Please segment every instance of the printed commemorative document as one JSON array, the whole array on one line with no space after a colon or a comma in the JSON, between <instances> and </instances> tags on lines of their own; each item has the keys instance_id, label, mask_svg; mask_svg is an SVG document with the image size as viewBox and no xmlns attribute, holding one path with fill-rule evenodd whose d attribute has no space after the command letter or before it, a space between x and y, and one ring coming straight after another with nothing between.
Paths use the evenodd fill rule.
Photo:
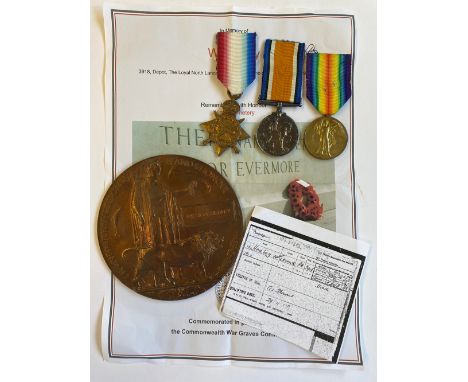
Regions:
<instances>
[{"instance_id":1,"label":"printed commemorative document","mask_svg":"<svg viewBox=\"0 0 468 382\"><path fill-rule=\"evenodd\" d=\"M261 207L255 207L247 227L241 248L222 302L221 311L227 316L268 333L273 334L333 362L337 362L350 310L369 248L367 244Z\"/></svg>"},{"instance_id":2,"label":"printed commemorative document","mask_svg":"<svg viewBox=\"0 0 468 382\"><path fill-rule=\"evenodd\" d=\"M194 7L172 5L166 9L154 6L107 4L103 10L106 55L105 64L106 149L104 156L106 175L106 188L125 170L137 162L157 155L176 154L192 157L209 165L227 180L234 190L239 201L245 226L256 205L287 215L293 214L286 190L289 183L297 177L313 184L324 208L322 219L307 223L352 237L356 231L356 209L360 194L355 192L354 147L350 143L340 156L331 161L314 159L304 148L302 138L290 153L281 157L268 156L257 145L255 135L261 121L272 112L272 108L258 103L263 64L263 41L270 38L312 43L323 52L354 54L355 17L344 14L316 14L310 9L255 9ZM197 296L180 301L160 301L141 296L124 285L109 271L104 298L101 337L103 358L111 362L193 363L207 365L239 365L253 367L312 367L339 368L365 365L363 340L362 307L358 292L354 298L337 365L328 360L269 333L224 316L219 308L229 274L216 286ZM216 33L233 29L257 33L256 78L243 94L240 103L241 110L237 118L243 118L242 127L251 137L239 143L240 154L227 149L219 158L210 146L201 144L208 137L199 124L210 119L228 96L224 87L216 76L217 56ZM295 121L301 137L307 125L319 115L309 101L301 107L290 108L287 112ZM354 135L354 101L352 97L336 115L346 128L351 143Z\"/></svg>"}]
</instances>

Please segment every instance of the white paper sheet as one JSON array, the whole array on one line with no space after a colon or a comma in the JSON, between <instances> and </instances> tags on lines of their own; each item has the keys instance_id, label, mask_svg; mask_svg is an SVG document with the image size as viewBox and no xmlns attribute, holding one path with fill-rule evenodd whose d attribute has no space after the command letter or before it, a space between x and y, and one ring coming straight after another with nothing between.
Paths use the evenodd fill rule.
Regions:
<instances>
[{"instance_id":1,"label":"white paper sheet","mask_svg":"<svg viewBox=\"0 0 468 382\"><path fill-rule=\"evenodd\" d=\"M148 8L127 8L117 5L107 5L104 10L106 41L106 135L107 139L106 162L108 184L122 171L136 161L152 155L171 153L189 155L209 163L229 179L238 195L245 218L249 216L254 205L259 205L288 214L289 203L283 191L295 176L313 184L325 206L325 217L318 223L327 228L349 235L355 234L355 211L353 157L353 98L335 116L346 126L351 141L344 153L333 161L319 161L307 155L299 144L297 150L275 164L250 143L243 146L239 156L227 152L217 159L209 147L199 147L199 141L203 134L197 128L199 123L211 119L215 104L226 100L226 91L212 73L216 65L214 34L222 28L248 29L258 33L260 58L265 38L279 38L314 43L319 51L333 53L354 53L354 18L350 15L314 15L307 11L279 9L274 12L251 9L205 9L177 11ZM228 321L217 311L221 285L189 300L172 302L150 300L131 291L109 275L108 291L105 296L103 313L102 342L103 355L108 361L131 362L195 362L213 365L229 364L270 367L328 365L325 361L293 345L274 337L237 335L232 333L245 326L234 321ZM362 365L359 318L359 300L357 296L343 343L339 364ZM272 112L273 108L257 106L259 83L258 77L242 97L244 127L251 136L261 119ZM300 130L319 115L305 98L303 108L288 109L288 113L297 123ZM265 162L270 166L283 166L284 171L269 177L264 170ZM256 162L262 163L263 174L255 174ZM261 71L263 62L259 58L256 70ZM185 71L194 74L180 74Z\"/></svg>"}]
</instances>

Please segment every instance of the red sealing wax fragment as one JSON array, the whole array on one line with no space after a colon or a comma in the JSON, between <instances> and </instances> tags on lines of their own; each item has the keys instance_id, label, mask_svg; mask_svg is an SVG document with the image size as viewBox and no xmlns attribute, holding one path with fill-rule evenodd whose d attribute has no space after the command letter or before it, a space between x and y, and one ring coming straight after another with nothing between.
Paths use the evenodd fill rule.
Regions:
<instances>
[{"instance_id":1,"label":"red sealing wax fragment","mask_svg":"<svg viewBox=\"0 0 468 382\"><path fill-rule=\"evenodd\" d=\"M293 212L294 210L295 217L306 221L311 220L315 221L321 218L323 213L323 206L320 202L319 197L312 185L304 186L305 182L294 179L289 185L288 190L288 194Z\"/></svg>"}]
</instances>

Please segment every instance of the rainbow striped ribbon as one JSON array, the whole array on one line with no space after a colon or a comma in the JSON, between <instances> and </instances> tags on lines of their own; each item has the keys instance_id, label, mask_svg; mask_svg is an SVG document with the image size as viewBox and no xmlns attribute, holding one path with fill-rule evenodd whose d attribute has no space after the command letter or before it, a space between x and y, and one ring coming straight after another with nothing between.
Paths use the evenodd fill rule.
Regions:
<instances>
[{"instance_id":1,"label":"rainbow striped ribbon","mask_svg":"<svg viewBox=\"0 0 468 382\"><path fill-rule=\"evenodd\" d=\"M217 32L217 44L218 48L217 55L217 77L230 92L234 95L240 94L254 81L256 74L256 43L257 33L226 32Z\"/></svg>"},{"instance_id":2,"label":"rainbow striped ribbon","mask_svg":"<svg viewBox=\"0 0 468 382\"><path fill-rule=\"evenodd\" d=\"M323 115L330 115L334 114L344 105L351 95L351 54L335 54L313 53L307 53L306 66L306 93L307 97L319 112Z\"/></svg>"},{"instance_id":3,"label":"rainbow striped ribbon","mask_svg":"<svg viewBox=\"0 0 468 382\"><path fill-rule=\"evenodd\" d=\"M300 105L302 100L302 75L305 44L296 42L266 39L265 43L264 52L264 62L261 92L259 98L259 102L270 102L296 105Z\"/></svg>"}]
</instances>

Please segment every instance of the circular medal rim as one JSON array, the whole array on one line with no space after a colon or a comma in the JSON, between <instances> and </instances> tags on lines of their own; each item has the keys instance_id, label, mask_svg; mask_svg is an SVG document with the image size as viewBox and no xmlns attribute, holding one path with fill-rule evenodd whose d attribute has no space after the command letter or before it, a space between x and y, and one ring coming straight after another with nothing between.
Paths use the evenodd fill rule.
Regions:
<instances>
[{"instance_id":1,"label":"circular medal rim","mask_svg":"<svg viewBox=\"0 0 468 382\"><path fill-rule=\"evenodd\" d=\"M197 162L213 171L222 178L223 182L228 186L234 196L238 212L241 217L239 221L239 228L240 234L238 238L239 246L242 240L244 225L243 213L239 201L239 199L235 191L229 182L211 166L195 158L182 155L172 154L162 154L143 159L131 165L115 178L105 192L99 207L98 216L96 223L96 229L98 245L102 256L112 275L116 277L123 285L135 293L154 300L167 301L173 301L182 300L199 295L209 290L221 280L229 271L236 262L237 252L233 257L232 262L226 268L225 272L217 279L204 283L200 283L195 285L170 288L162 288L159 290L175 290L179 289L186 290L195 290L195 292L189 293L179 298L165 298L165 296L154 297L151 295L137 291L130 286L123 280L117 274L110 265L108 259L115 255L113 254L105 254L103 247L101 230L98 228L104 224L102 215L103 207L111 196L111 189L118 179L125 176L133 168L140 165L144 162L149 162L159 158L179 158L191 160Z\"/></svg>"},{"instance_id":2,"label":"circular medal rim","mask_svg":"<svg viewBox=\"0 0 468 382\"><path fill-rule=\"evenodd\" d=\"M324 160L330 160L335 158L342 154L346 148L349 140L349 136L347 130L342 122L335 118L331 116L322 115L322 116L314 120L308 125L307 126L304 131L304 145L310 155L317 159ZM336 155L329 157L324 157L318 156L313 154L307 143L307 135L310 134L310 131L313 125L322 119L330 119L336 121L337 123L345 133L346 137L343 147Z\"/></svg>"},{"instance_id":3,"label":"circular medal rim","mask_svg":"<svg viewBox=\"0 0 468 382\"><path fill-rule=\"evenodd\" d=\"M256 133L255 138L260 149L264 153L274 157L279 157L284 156L290 153L296 146L300 136L298 127L294 120L288 115L284 112L282 112L282 115L284 115L291 120L296 130L297 134L297 138L295 143L291 148L290 150L282 154L276 154L269 152L263 147L258 139L258 132L262 126L263 121L278 112L274 112L263 118L258 127Z\"/></svg>"}]
</instances>

